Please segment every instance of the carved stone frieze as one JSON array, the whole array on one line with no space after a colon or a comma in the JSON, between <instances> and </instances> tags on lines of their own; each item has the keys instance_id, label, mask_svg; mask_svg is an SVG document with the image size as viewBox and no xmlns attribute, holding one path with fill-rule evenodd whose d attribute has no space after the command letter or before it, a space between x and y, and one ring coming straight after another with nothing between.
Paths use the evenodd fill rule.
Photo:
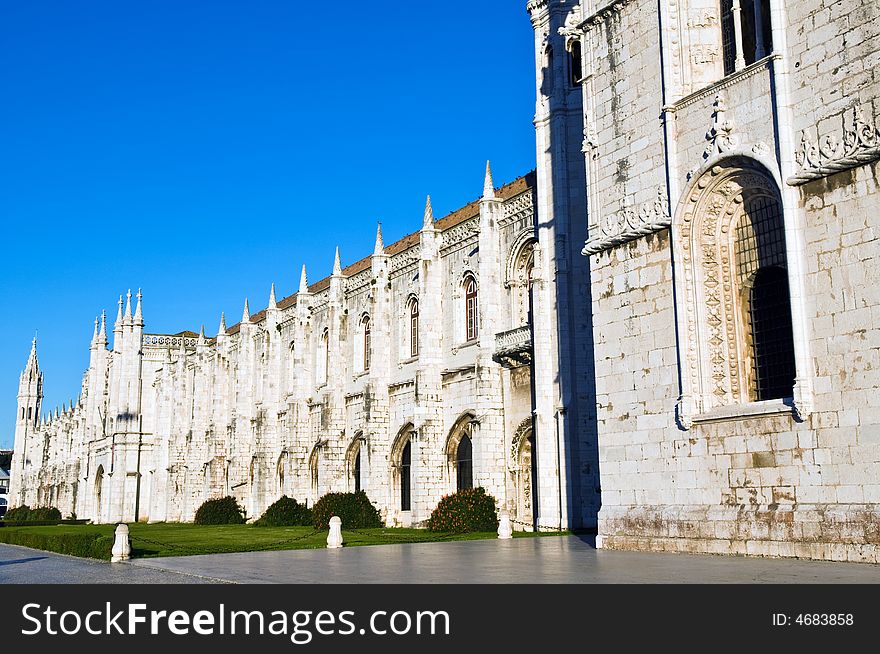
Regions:
<instances>
[{"instance_id":1,"label":"carved stone frieze","mask_svg":"<svg viewBox=\"0 0 880 654\"><path fill-rule=\"evenodd\" d=\"M624 207L619 211L606 217L599 227L599 233L591 237L585 245L583 251L584 255L591 255L614 247L618 245L661 230L669 227L671 223L668 201L664 188L659 186L655 200L643 204L638 208Z\"/></svg>"},{"instance_id":2,"label":"carved stone frieze","mask_svg":"<svg viewBox=\"0 0 880 654\"><path fill-rule=\"evenodd\" d=\"M848 125L846 118L850 113L845 111L840 135L831 134L815 139L808 136L808 132L814 132L816 128L803 131L801 139L800 148L796 154L796 160L800 168L799 172L787 180L789 185L795 186L804 184L810 181L869 163L880 159L880 130L874 118L867 122L859 105L855 105L850 112L852 117Z\"/></svg>"}]
</instances>

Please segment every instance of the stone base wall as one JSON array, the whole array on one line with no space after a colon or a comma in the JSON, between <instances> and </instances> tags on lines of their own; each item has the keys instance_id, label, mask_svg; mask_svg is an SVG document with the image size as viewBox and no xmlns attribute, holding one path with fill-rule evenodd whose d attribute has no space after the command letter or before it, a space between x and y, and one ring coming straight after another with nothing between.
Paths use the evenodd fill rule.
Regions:
<instances>
[{"instance_id":1,"label":"stone base wall","mask_svg":"<svg viewBox=\"0 0 880 654\"><path fill-rule=\"evenodd\" d=\"M880 504L797 504L793 505L724 506L720 507L691 506L608 507L600 512L598 547L603 549L764 556L875 563L880 562Z\"/></svg>"}]
</instances>

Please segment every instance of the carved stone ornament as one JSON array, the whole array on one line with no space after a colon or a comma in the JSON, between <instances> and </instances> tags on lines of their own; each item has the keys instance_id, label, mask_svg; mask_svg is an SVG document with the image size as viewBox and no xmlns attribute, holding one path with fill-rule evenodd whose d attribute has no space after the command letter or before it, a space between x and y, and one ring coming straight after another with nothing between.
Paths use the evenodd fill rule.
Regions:
<instances>
[{"instance_id":1,"label":"carved stone ornament","mask_svg":"<svg viewBox=\"0 0 880 654\"><path fill-rule=\"evenodd\" d=\"M724 91L719 91L713 103L712 125L705 136L707 144L702 156L703 162L721 154L728 152L738 146L738 139L734 136L735 122L727 117L727 101ZM702 163L687 173L687 180L692 179L702 165Z\"/></svg>"},{"instance_id":2,"label":"carved stone ornament","mask_svg":"<svg viewBox=\"0 0 880 654\"><path fill-rule=\"evenodd\" d=\"M631 207L624 207L619 211L607 217L600 226L599 233L587 240L582 254L591 255L612 248L618 245L661 230L670 227L671 221L668 200L663 187L658 187L655 201L642 204L638 209Z\"/></svg>"},{"instance_id":3,"label":"carved stone ornament","mask_svg":"<svg viewBox=\"0 0 880 654\"><path fill-rule=\"evenodd\" d=\"M566 17L564 25L558 29L558 33L565 38L565 46L566 50L570 51L571 45L574 40L580 38L584 33L580 26L582 21L579 9L575 10Z\"/></svg>"},{"instance_id":4,"label":"carved stone ornament","mask_svg":"<svg viewBox=\"0 0 880 654\"><path fill-rule=\"evenodd\" d=\"M708 159L714 155L726 152L737 145L733 132L735 125L732 119L726 118L727 106L726 96L722 90L716 96L713 106L713 123L711 129L707 132L706 137L708 144L703 154L704 159Z\"/></svg>"},{"instance_id":5,"label":"carved stone ornament","mask_svg":"<svg viewBox=\"0 0 880 654\"><path fill-rule=\"evenodd\" d=\"M796 160L801 171L787 180L789 185L796 186L880 159L880 130L873 120L869 122L865 121L860 105L855 105L852 110L852 122L847 128L845 112L841 137L830 134L815 141L807 137L807 129L802 134L800 148L796 154Z\"/></svg>"}]
</instances>

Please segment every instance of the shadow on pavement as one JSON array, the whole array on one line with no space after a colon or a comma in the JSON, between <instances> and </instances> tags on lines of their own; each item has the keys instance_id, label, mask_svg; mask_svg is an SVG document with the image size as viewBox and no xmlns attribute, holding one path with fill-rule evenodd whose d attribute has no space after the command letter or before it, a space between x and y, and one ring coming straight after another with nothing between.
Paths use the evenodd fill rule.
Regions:
<instances>
[{"instance_id":1,"label":"shadow on pavement","mask_svg":"<svg viewBox=\"0 0 880 654\"><path fill-rule=\"evenodd\" d=\"M40 557L34 557L22 559L13 560L5 561L0 561L0 566L5 566L19 564L48 559L50 557L42 556Z\"/></svg>"}]
</instances>

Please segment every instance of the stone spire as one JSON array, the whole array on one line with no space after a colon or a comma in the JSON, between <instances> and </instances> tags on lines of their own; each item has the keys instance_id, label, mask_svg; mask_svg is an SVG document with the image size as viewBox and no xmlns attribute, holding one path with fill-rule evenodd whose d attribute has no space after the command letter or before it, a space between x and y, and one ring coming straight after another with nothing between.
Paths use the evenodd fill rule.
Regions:
<instances>
[{"instance_id":1,"label":"stone spire","mask_svg":"<svg viewBox=\"0 0 880 654\"><path fill-rule=\"evenodd\" d=\"M143 319L142 306L142 295L140 287L136 295L137 301L136 309L134 317L134 323L142 326L144 323Z\"/></svg>"},{"instance_id":2,"label":"stone spire","mask_svg":"<svg viewBox=\"0 0 880 654\"><path fill-rule=\"evenodd\" d=\"M221 317L219 326L218 331L218 335L226 335L227 331L227 327L225 319L225 313L221 311Z\"/></svg>"},{"instance_id":3,"label":"stone spire","mask_svg":"<svg viewBox=\"0 0 880 654\"><path fill-rule=\"evenodd\" d=\"M127 293L124 320L125 323L128 324L131 322L132 315L131 308L131 302L132 294L130 288Z\"/></svg>"},{"instance_id":4,"label":"stone spire","mask_svg":"<svg viewBox=\"0 0 880 654\"><path fill-rule=\"evenodd\" d=\"M198 336L197 343L197 347L200 351L205 349L207 345L205 337L204 329L204 325L202 325Z\"/></svg>"},{"instance_id":5,"label":"stone spire","mask_svg":"<svg viewBox=\"0 0 880 654\"><path fill-rule=\"evenodd\" d=\"M341 276L342 272L339 247L337 245L336 249L332 276Z\"/></svg>"},{"instance_id":6,"label":"stone spire","mask_svg":"<svg viewBox=\"0 0 880 654\"><path fill-rule=\"evenodd\" d=\"M101 315L101 319L100 330L98 336L98 342L105 344L107 343L106 318L106 313L103 309Z\"/></svg>"},{"instance_id":7,"label":"stone spire","mask_svg":"<svg viewBox=\"0 0 880 654\"><path fill-rule=\"evenodd\" d=\"M272 310L277 309L276 295L275 290L275 286L274 281L271 285L268 309Z\"/></svg>"},{"instance_id":8,"label":"stone spire","mask_svg":"<svg viewBox=\"0 0 880 654\"><path fill-rule=\"evenodd\" d=\"M308 284L306 268L305 264L303 264L302 268L300 281L298 293L302 294L308 294Z\"/></svg>"},{"instance_id":9,"label":"stone spire","mask_svg":"<svg viewBox=\"0 0 880 654\"><path fill-rule=\"evenodd\" d=\"M250 317L248 299L246 298L244 303L244 307L241 322L246 323L250 322Z\"/></svg>"},{"instance_id":10,"label":"stone spire","mask_svg":"<svg viewBox=\"0 0 880 654\"><path fill-rule=\"evenodd\" d=\"M39 375L39 367L37 353L37 337L35 335L32 341L32 345L23 375L24 377L28 377L33 373L35 377Z\"/></svg>"},{"instance_id":11,"label":"stone spire","mask_svg":"<svg viewBox=\"0 0 880 654\"><path fill-rule=\"evenodd\" d=\"M434 219L433 212L430 195L427 196L423 224L423 229L433 230L434 226Z\"/></svg>"},{"instance_id":12,"label":"stone spire","mask_svg":"<svg viewBox=\"0 0 880 654\"><path fill-rule=\"evenodd\" d=\"M123 308L124 300L122 295L120 294L118 304L118 311L116 320L115 325L116 330L121 327L123 320Z\"/></svg>"},{"instance_id":13,"label":"stone spire","mask_svg":"<svg viewBox=\"0 0 880 654\"><path fill-rule=\"evenodd\" d=\"M94 327L92 339L91 344L93 348L97 345L99 337L99 319L96 315L94 322Z\"/></svg>"},{"instance_id":14,"label":"stone spire","mask_svg":"<svg viewBox=\"0 0 880 654\"><path fill-rule=\"evenodd\" d=\"M496 198L490 163L487 159L484 182L483 199L492 199Z\"/></svg>"},{"instance_id":15,"label":"stone spire","mask_svg":"<svg viewBox=\"0 0 880 654\"><path fill-rule=\"evenodd\" d=\"M378 223L377 226L376 238L374 250L374 255L379 256L384 255L384 246L381 227L381 223Z\"/></svg>"}]
</instances>

